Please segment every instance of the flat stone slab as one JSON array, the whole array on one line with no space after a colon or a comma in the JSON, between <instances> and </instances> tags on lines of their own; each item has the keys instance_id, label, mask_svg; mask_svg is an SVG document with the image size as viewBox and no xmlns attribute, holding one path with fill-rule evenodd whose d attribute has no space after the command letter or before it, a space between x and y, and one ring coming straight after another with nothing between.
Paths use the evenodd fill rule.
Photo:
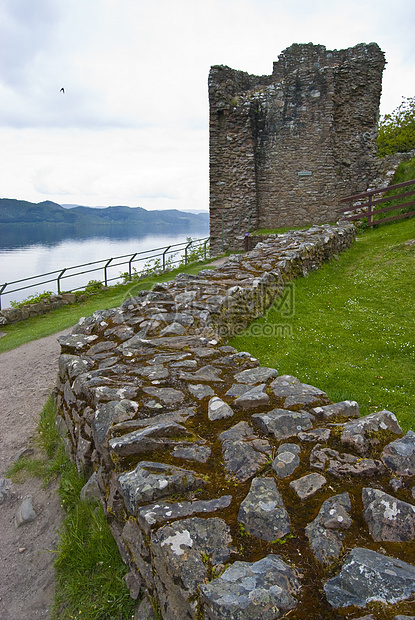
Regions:
<instances>
[{"instance_id":1,"label":"flat stone slab","mask_svg":"<svg viewBox=\"0 0 415 620\"><path fill-rule=\"evenodd\" d=\"M186 328L181 324L177 322L172 322L172 323L168 325L160 331L160 337L169 336L180 336L186 333Z\"/></svg>"},{"instance_id":2,"label":"flat stone slab","mask_svg":"<svg viewBox=\"0 0 415 620\"><path fill-rule=\"evenodd\" d=\"M121 343L118 349L121 353L127 356L127 357L136 354L144 349L150 351L156 347L156 343L145 339L142 334L139 333Z\"/></svg>"},{"instance_id":3,"label":"flat stone slab","mask_svg":"<svg viewBox=\"0 0 415 620\"><path fill-rule=\"evenodd\" d=\"M255 385L262 383L266 383L270 378L274 378L278 376L278 372L275 368L261 367L256 368L248 369L234 375L235 380L240 383Z\"/></svg>"},{"instance_id":4,"label":"flat stone slab","mask_svg":"<svg viewBox=\"0 0 415 620\"><path fill-rule=\"evenodd\" d=\"M299 498L303 500L308 498L312 496L318 491L325 485L327 481L325 477L319 474L315 473L311 473L304 476L290 483L290 487L295 491Z\"/></svg>"},{"instance_id":5,"label":"flat stone slab","mask_svg":"<svg viewBox=\"0 0 415 620\"><path fill-rule=\"evenodd\" d=\"M249 391L251 388L251 386L247 384L238 383L240 384L233 384L225 394L225 396L227 396L233 398L237 398Z\"/></svg>"},{"instance_id":6,"label":"flat stone slab","mask_svg":"<svg viewBox=\"0 0 415 620\"><path fill-rule=\"evenodd\" d=\"M286 375L280 375L272 382L272 386L273 388L277 388L277 387L282 389L289 386L297 385L297 386L301 384L300 380L294 376L285 374Z\"/></svg>"},{"instance_id":7,"label":"flat stone slab","mask_svg":"<svg viewBox=\"0 0 415 620\"><path fill-rule=\"evenodd\" d=\"M326 420L339 417L342 418L359 418L359 407L356 401L347 400L337 403L320 407L316 407L312 409L312 413L317 417L321 417Z\"/></svg>"},{"instance_id":8,"label":"flat stone slab","mask_svg":"<svg viewBox=\"0 0 415 620\"><path fill-rule=\"evenodd\" d=\"M252 535L263 540L270 541L282 538L290 532L290 522L288 514L285 508L283 500L277 488L276 483L274 478L254 478L252 481L250 491L241 504L238 516L238 522L244 525L246 530Z\"/></svg>"},{"instance_id":9,"label":"flat stone slab","mask_svg":"<svg viewBox=\"0 0 415 620\"><path fill-rule=\"evenodd\" d=\"M325 392L313 386L301 383L296 377L282 376L276 379L271 383L271 387L276 398L281 399L285 408L296 408L306 406L312 407L329 404L330 400Z\"/></svg>"},{"instance_id":10,"label":"flat stone slab","mask_svg":"<svg viewBox=\"0 0 415 620\"><path fill-rule=\"evenodd\" d=\"M219 439L222 443L222 450L225 468L230 474L236 477L239 482L244 482L256 474L268 460L268 455L271 454L272 448L268 441L259 438L254 434L251 426L246 422L241 422L223 432L219 435Z\"/></svg>"},{"instance_id":11,"label":"flat stone slab","mask_svg":"<svg viewBox=\"0 0 415 620\"><path fill-rule=\"evenodd\" d=\"M345 492L339 495L334 496L324 501L317 516L305 529L312 551L316 559L323 565L328 565L338 558L342 550L344 534L344 530L348 529L351 525L350 510L351 512L351 502L349 494Z\"/></svg>"},{"instance_id":12,"label":"flat stone slab","mask_svg":"<svg viewBox=\"0 0 415 620\"><path fill-rule=\"evenodd\" d=\"M187 517L199 513L210 513L229 506L232 499L232 495L226 495L216 499L177 502L170 503L160 502L139 508L137 514L137 520L147 535L155 524L157 526L160 524L173 519Z\"/></svg>"},{"instance_id":13,"label":"flat stone slab","mask_svg":"<svg viewBox=\"0 0 415 620\"><path fill-rule=\"evenodd\" d=\"M276 456L273 461L272 466L278 477L283 478L287 477L293 474L296 469L300 464L300 459L299 455L301 448L296 444L289 443L285 444L282 444L278 447Z\"/></svg>"},{"instance_id":14,"label":"flat stone slab","mask_svg":"<svg viewBox=\"0 0 415 620\"><path fill-rule=\"evenodd\" d=\"M15 517L15 527L17 528L27 523L31 522L35 520L37 515L33 507L31 494L24 496L20 505L16 512Z\"/></svg>"},{"instance_id":15,"label":"flat stone slab","mask_svg":"<svg viewBox=\"0 0 415 620\"><path fill-rule=\"evenodd\" d=\"M231 552L230 545L232 541L229 526L221 519L216 517L204 519L195 517L178 521L160 528L151 536L151 550L153 564L157 575L156 582L157 594L165 616L169 618L190 618L194 616L193 598L197 592L198 586L207 581L209 573L209 567L218 565L228 560Z\"/></svg>"},{"instance_id":16,"label":"flat stone slab","mask_svg":"<svg viewBox=\"0 0 415 620\"><path fill-rule=\"evenodd\" d=\"M331 430L327 428L323 428L319 427L308 431L298 433L297 437L300 441L307 442L321 442L326 443L329 441L331 434Z\"/></svg>"},{"instance_id":17,"label":"flat stone slab","mask_svg":"<svg viewBox=\"0 0 415 620\"><path fill-rule=\"evenodd\" d=\"M186 460L194 461L204 463L208 460L211 454L211 449L205 445L195 444L181 446L180 445L174 448L171 453L175 458L180 458Z\"/></svg>"},{"instance_id":18,"label":"flat stone slab","mask_svg":"<svg viewBox=\"0 0 415 620\"><path fill-rule=\"evenodd\" d=\"M95 406L99 406L101 403L108 402L116 400L132 400L137 396L139 389L135 387L131 386L126 386L125 383L122 387L114 388L104 385L99 386L95 387L91 386L89 389L94 398L94 402Z\"/></svg>"},{"instance_id":19,"label":"flat stone slab","mask_svg":"<svg viewBox=\"0 0 415 620\"><path fill-rule=\"evenodd\" d=\"M148 504L174 493L181 493L181 494L201 488L204 484L203 480L197 476L195 472L170 465L162 463L143 461L138 464L136 468L132 471L118 475L118 484L127 508L131 514L135 515L140 504Z\"/></svg>"},{"instance_id":20,"label":"flat stone slab","mask_svg":"<svg viewBox=\"0 0 415 620\"><path fill-rule=\"evenodd\" d=\"M147 387L148 388L143 388L143 392L148 394L162 403L167 405L171 405L176 404L181 402L185 399L185 395L182 391L171 388Z\"/></svg>"},{"instance_id":21,"label":"flat stone slab","mask_svg":"<svg viewBox=\"0 0 415 620\"><path fill-rule=\"evenodd\" d=\"M165 379L169 376L169 372L167 368L166 368L161 364L153 364L153 365L142 367L137 369L137 374L141 376L146 377L149 381Z\"/></svg>"},{"instance_id":22,"label":"flat stone slab","mask_svg":"<svg viewBox=\"0 0 415 620\"><path fill-rule=\"evenodd\" d=\"M386 466L400 476L410 476L415 475L415 432L410 429L405 436L390 443L385 447L382 453L382 460Z\"/></svg>"},{"instance_id":23,"label":"flat stone slab","mask_svg":"<svg viewBox=\"0 0 415 620\"><path fill-rule=\"evenodd\" d=\"M255 408L267 406L270 402L270 398L266 392L266 383L253 387L245 392L236 399L233 404L236 409L243 410L255 409Z\"/></svg>"},{"instance_id":24,"label":"flat stone slab","mask_svg":"<svg viewBox=\"0 0 415 620\"><path fill-rule=\"evenodd\" d=\"M208 416L209 420L213 421L231 417L234 415L234 411L232 409L228 404L218 397L214 396L209 400L208 407Z\"/></svg>"},{"instance_id":25,"label":"flat stone slab","mask_svg":"<svg viewBox=\"0 0 415 620\"><path fill-rule=\"evenodd\" d=\"M189 391L193 396L199 400L204 400L202 399L215 395L214 390L210 386L201 384L190 384L187 386Z\"/></svg>"},{"instance_id":26,"label":"flat stone slab","mask_svg":"<svg viewBox=\"0 0 415 620\"><path fill-rule=\"evenodd\" d=\"M108 340L106 341L102 341L90 347L86 353L86 355L93 357L100 354L101 353L109 351L114 349L117 347L117 343L113 341Z\"/></svg>"},{"instance_id":27,"label":"flat stone slab","mask_svg":"<svg viewBox=\"0 0 415 620\"><path fill-rule=\"evenodd\" d=\"M385 410L371 414L345 424L341 437L341 444L354 448L360 455L366 455L370 447L376 446L380 443L382 435L402 435L403 433L395 415L391 412Z\"/></svg>"},{"instance_id":28,"label":"flat stone slab","mask_svg":"<svg viewBox=\"0 0 415 620\"><path fill-rule=\"evenodd\" d=\"M73 333L74 334L65 335L58 337L58 341L62 348L62 353L78 353L84 351L89 348L94 341L98 339L98 335L89 335L85 334Z\"/></svg>"},{"instance_id":29,"label":"flat stone slab","mask_svg":"<svg viewBox=\"0 0 415 620\"><path fill-rule=\"evenodd\" d=\"M134 401L125 399L118 401L114 401L103 404L96 410L92 424L92 428L96 444L99 448L105 441L112 425L128 420L132 419L138 411L138 404Z\"/></svg>"},{"instance_id":30,"label":"flat stone slab","mask_svg":"<svg viewBox=\"0 0 415 620\"><path fill-rule=\"evenodd\" d=\"M109 441L109 446L111 450L120 456L126 456L136 454L140 454L157 449L161 449L167 446L176 444L177 440L169 440L168 438L172 436L182 438L190 437L186 428L179 424L172 422L156 422L145 427Z\"/></svg>"},{"instance_id":31,"label":"flat stone slab","mask_svg":"<svg viewBox=\"0 0 415 620\"><path fill-rule=\"evenodd\" d=\"M182 354L176 353L178 354L158 354L154 356L154 357L147 361L147 364L157 365L161 365L172 362L177 362L184 359L189 357L191 355L188 353L180 353Z\"/></svg>"},{"instance_id":32,"label":"flat stone slab","mask_svg":"<svg viewBox=\"0 0 415 620\"><path fill-rule=\"evenodd\" d=\"M169 364L170 368L197 368L197 361L195 360L190 359L181 361L174 362Z\"/></svg>"},{"instance_id":33,"label":"flat stone slab","mask_svg":"<svg viewBox=\"0 0 415 620\"><path fill-rule=\"evenodd\" d=\"M276 555L270 554L264 558L254 563L242 562L238 561L232 565L219 577L206 584L199 585L206 620L228 619L243 620L272 620L282 617L297 606L297 600L301 587L294 570Z\"/></svg>"},{"instance_id":34,"label":"flat stone slab","mask_svg":"<svg viewBox=\"0 0 415 620\"><path fill-rule=\"evenodd\" d=\"M194 407L184 407L182 408L164 413L160 413L150 418L139 419L135 418L116 423L111 427L111 432L118 433L122 431L130 431L144 428L151 424L177 423L181 424L185 423L188 418L194 416L196 412ZM138 405L133 401L127 401L133 403L134 405Z\"/></svg>"},{"instance_id":35,"label":"flat stone slab","mask_svg":"<svg viewBox=\"0 0 415 620\"><path fill-rule=\"evenodd\" d=\"M278 440L296 436L299 432L313 428L314 417L306 411L295 412L277 408L267 413L253 415L252 420L263 432L274 436Z\"/></svg>"},{"instance_id":36,"label":"flat stone slab","mask_svg":"<svg viewBox=\"0 0 415 620\"><path fill-rule=\"evenodd\" d=\"M192 347L191 350L193 354L202 359L216 357L219 353L217 349L210 347Z\"/></svg>"},{"instance_id":37,"label":"flat stone slab","mask_svg":"<svg viewBox=\"0 0 415 620\"><path fill-rule=\"evenodd\" d=\"M191 315L186 313L172 312L161 312L159 313L152 314L152 320L161 322L169 324L179 324L183 326L189 327L193 325L194 319Z\"/></svg>"},{"instance_id":38,"label":"flat stone slab","mask_svg":"<svg viewBox=\"0 0 415 620\"><path fill-rule=\"evenodd\" d=\"M415 505L400 500L378 489L368 488L362 489L362 498L364 510L363 515L366 522L369 528L370 533L374 541L385 541L404 542L415 540Z\"/></svg>"},{"instance_id":39,"label":"flat stone slab","mask_svg":"<svg viewBox=\"0 0 415 620\"><path fill-rule=\"evenodd\" d=\"M358 547L350 552L345 561L339 574L327 582L324 587L326 597L330 605L335 608L346 607L352 605L364 607L370 602L378 601L385 604L394 604L400 601L408 599L415 593L415 567L394 557L386 556L369 549Z\"/></svg>"},{"instance_id":40,"label":"flat stone slab","mask_svg":"<svg viewBox=\"0 0 415 620\"><path fill-rule=\"evenodd\" d=\"M72 381L79 375L85 373L93 367L94 363L92 359L81 358L77 355L61 354L59 360L59 376L63 379L66 371Z\"/></svg>"},{"instance_id":41,"label":"flat stone slab","mask_svg":"<svg viewBox=\"0 0 415 620\"><path fill-rule=\"evenodd\" d=\"M207 365L195 372L189 372L181 371L179 374L179 379L188 381L201 382L223 382L223 380L220 376L222 371L221 370L210 365Z\"/></svg>"},{"instance_id":42,"label":"flat stone slab","mask_svg":"<svg viewBox=\"0 0 415 620\"><path fill-rule=\"evenodd\" d=\"M313 449L310 455L310 466L317 469L328 472L337 477L353 476L364 477L371 477L385 473L385 468L382 462L379 460L367 458L359 458L354 455L346 453L340 453L336 450L329 448L323 448L318 443Z\"/></svg>"}]
</instances>

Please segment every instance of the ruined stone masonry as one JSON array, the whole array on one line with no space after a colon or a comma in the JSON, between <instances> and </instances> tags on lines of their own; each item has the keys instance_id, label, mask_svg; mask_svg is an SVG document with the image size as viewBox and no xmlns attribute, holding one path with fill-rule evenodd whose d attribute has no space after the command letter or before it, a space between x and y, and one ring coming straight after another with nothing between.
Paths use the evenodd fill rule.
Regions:
<instances>
[{"instance_id":1,"label":"ruined stone masonry","mask_svg":"<svg viewBox=\"0 0 415 620\"><path fill-rule=\"evenodd\" d=\"M322 226L271 237L248 253L231 256L220 268L203 270L196 276L181 274L172 281L128 297L120 308L102 311L80 321L71 334L60 338L62 350L57 387L58 418L73 460L90 478L82 494L87 497L98 489L109 525L128 569L126 580L133 599L144 593L147 612L140 608L138 617L147 619L150 600L164 620L270 620L287 617L291 620L415 619L415 432L404 435L393 412L381 411L359 419L359 404L352 400L333 404L325 392L290 375L279 376L278 369L263 367L247 352L238 352L226 342L274 303L290 299L284 295L292 279L315 269L350 245L356 232L352 225Z\"/></svg>"},{"instance_id":2,"label":"ruined stone masonry","mask_svg":"<svg viewBox=\"0 0 415 620\"><path fill-rule=\"evenodd\" d=\"M371 181L377 176L376 145L377 126L382 74L385 63L384 55L376 43L358 45L349 49L328 51L323 45L293 44L285 50L274 63L272 75L256 76L224 66L212 66L209 77L210 125L210 198L211 252L217 253L230 248L241 248L241 235L259 228L271 228L333 222L338 220L340 199L366 190Z\"/></svg>"},{"instance_id":3,"label":"ruined stone masonry","mask_svg":"<svg viewBox=\"0 0 415 620\"><path fill-rule=\"evenodd\" d=\"M42 315L66 305L77 303L79 299L74 293L65 293L61 294L52 294L47 298L39 302L25 305L19 308L10 307L0 311L0 326L25 320L29 318Z\"/></svg>"}]
</instances>

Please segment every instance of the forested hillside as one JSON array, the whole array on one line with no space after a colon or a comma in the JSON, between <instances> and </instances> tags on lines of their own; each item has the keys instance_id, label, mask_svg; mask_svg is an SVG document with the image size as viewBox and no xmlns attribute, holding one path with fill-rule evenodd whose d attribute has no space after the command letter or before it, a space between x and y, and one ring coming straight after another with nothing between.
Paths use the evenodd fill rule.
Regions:
<instances>
[{"instance_id":1,"label":"forested hillside","mask_svg":"<svg viewBox=\"0 0 415 620\"><path fill-rule=\"evenodd\" d=\"M103 208L95 208L79 206L67 210L57 203L49 201L35 203L19 200L2 198L0 202L0 224L57 224L94 226L123 225L141 225L159 227L176 226L186 229L208 224L209 213L196 214L183 212L177 210L155 211L148 211L140 207L114 206Z\"/></svg>"}]
</instances>

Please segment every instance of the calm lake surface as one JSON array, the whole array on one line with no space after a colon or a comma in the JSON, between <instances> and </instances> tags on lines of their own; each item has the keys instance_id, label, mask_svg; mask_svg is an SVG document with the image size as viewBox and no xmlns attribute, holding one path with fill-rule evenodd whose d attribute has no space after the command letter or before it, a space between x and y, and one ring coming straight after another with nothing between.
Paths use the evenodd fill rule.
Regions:
<instances>
[{"instance_id":1,"label":"calm lake surface","mask_svg":"<svg viewBox=\"0 0 415 620\"><path fill-rule=\"evenodd\" d=\"M175 230L153 233L146 231L136 232L124 227L95 235L90 231L82 231L76 235L59 227L41 228L37 226L28 227L2 226L0 232L0 291L4 283L68 268L66 275L71 275L69 268L76 265L98 261L104 262L86 267L82 270L97 268L100 270L78 276L62 279L61 290L69 290L83 287L91 280L104 280L104 263L110 258L148 251L185 242L188 237L195 239L207 237L209 233L208 226L184 231ZM21 301L29 296L46 290L57 292L57 273L20 284L9 284L1 295L1 308L9 307L11 301ZM108 267L108 279L113 280L108 284L114 284L122 272L128 271L128 263L120 266ZM133 262L133 266L139 271L150 258L144 258L138 262ZM7 293L13 289L34 283L34 288ZM177 258L184 253L183 248L178 248ZM55 281L45 283L49 278Z\"/></svg>"}]
</instances>

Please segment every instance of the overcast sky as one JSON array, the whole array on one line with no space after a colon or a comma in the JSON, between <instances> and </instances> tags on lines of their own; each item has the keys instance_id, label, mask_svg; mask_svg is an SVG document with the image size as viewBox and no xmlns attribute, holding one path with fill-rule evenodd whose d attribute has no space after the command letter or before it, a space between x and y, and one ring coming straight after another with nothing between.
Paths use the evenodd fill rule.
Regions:
<instances>
[{"instance_id":1,"label":"overcast sky","mask_svg":"<svg viewBox=\"0 0 415 620\"><path fill-rule=\"evenodd\" d=\"M125 205L156 209L208 209L208 99L207 82L210 65L221 64L259 75L272 73L272 64L284 49L294 43L324 44L328 49L342 49L361 43L377 42L386 55L387 65L384 73L381 113L389 113L399 105L403 97L415 96L415 0L219 0L0 0L0 196L39 202L45 200L91 206Z\"/></svg>"}]
</instances>

